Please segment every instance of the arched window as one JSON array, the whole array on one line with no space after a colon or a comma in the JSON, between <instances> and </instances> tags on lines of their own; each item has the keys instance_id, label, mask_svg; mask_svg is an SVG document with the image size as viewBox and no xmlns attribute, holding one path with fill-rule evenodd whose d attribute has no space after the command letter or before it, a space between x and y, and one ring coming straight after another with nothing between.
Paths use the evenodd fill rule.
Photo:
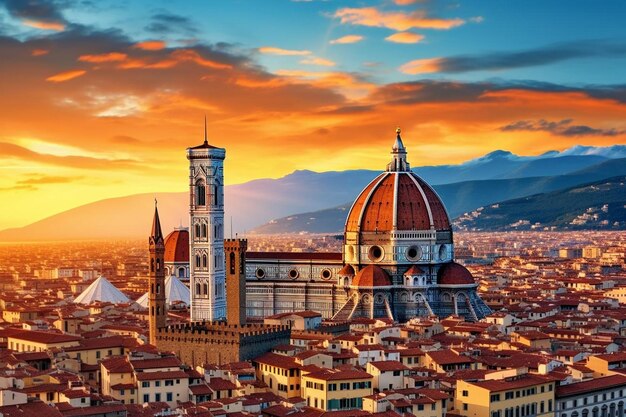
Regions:
<instances>
[{"instance_id":1,"label":"arched window","mask_svg":"<svg viewBox=\"0 0 626 417\"><path fill-rule=\"evenodd\" d=\"M206 205L206 192L204 183L201 179L196 182L196 188L195 192L196 196L196 205L202 206Z\"/></svg>"},{"instance_id":2,"label":"arched window","mask_svg":"<svg viewBox=\"0 0 626 417\"><path fill-rule=\"evenodd\" d=\"M413 285L416 286L418 285L419 280L416 276L413 280Z\"/></svg>"},{"instance_id":3,"label":"arched window","mask_svg":"<svg viewBox=\"0 0 626 417\"><path fill-rule=\"evenodd\" d=\"M157 306L156 310L156 314L159 315L161 314L160 310L160 306Z\"/></svg>"},{"instance_id":4,"label":"arched window","mask_svg":"<svg viewBox=\"0 0 626 417\"><path fill-rule=\"evenodd\" d=\"M345 277L347 278L344 278L344 282L343 285L345 286L349 286L349 278Z\"/></svg>"},{"instance_id":5,"label":"arched window","mask_svg":"<svg viewBox=\"0 0 626 417\"><path fill-rule=\"evenodd\" d=\"M200 238L202 236L201 233L200 226L201 225L197 224L195 226L195 236L196 238Z\"/></svg>"},{"instance_id":6,"label":"arched window","mask_svg":"<svg viewBox=\"0 0 626 417\"><path fill-rule=\"evenodd\" d=\"M208 295L208 285L209 284L205 283L203 285L203 293L204 295Z\"/></svg>"},{"instance_id":7,"label":"arched window","mask_svg":"<svg viewBox=\"0 0 626 417\"><path fill-rule=\"evenodd\" d=\"M157 258L156 261L156 271L160 271L161 269L161 263L159 258Z\"/></svg>"},{"instance_id":8,"label":"arched window","mask_svg":"<svg viewBox=\"0 0 626 417\"><path fill-rule=\"evenodd\" d=\"M157 284L156 287L156 294L160 294L160 284Z\"/></svg>"},{"instance_id":9,"label":"arched window","mask_svg":"<svg viewBox=\"0 0 626 417\"><path fill-rule=\"evenodd\" d=\"M196 283L195 287L196 289L196 295L200 295L201 293L201 287L199 283Z\"/></svg>"},{"instance_id":10,"label":"arched window","mask_svg":"<svg viewBox=\"0 0 626 417\"><path fill-rule=\"evenodd\" d=\"M218 185L214 185L214 205L219 205L219 187Z\"/></svg>"},{"instance_id":11,"label":"arched window","mask_svg":"<svg viewBox=\"0 0 626 417\"><path fill-rule=\"evenodd\" d=\"M150 264L150 271L153 272L154 272L154 259L151 259Z\"/></svg>"},{"instance_id":12,"label":"arched window","mask_svg":"<svg viewBox=\"0 0 626 417\"><path fill-rule=\"evenodd\" d=\"M236 270L235 254L234 252L230 252L229 256L230 268L230 274L233 275L235 274Z\"/></svg>"},{"instance_id":13,"label":"arched window","mask_svg":"<svg viewBox=\"0 0 626 417\"><path fill-rule=\"evenodd\" d=\"M154 294L154 284L151 284L151 293Z\"/></svg>"},{"instance_id":14,"label":"arched window","mask_svg":"<svg viewBox=\"0 0 626 417\"><path fill-rule=\"evenodd\" d=\"M203 223L201 226L201 236L202 238L206 238L207 236L207 228L206 224Z\"/></svg>"},{"instance_id":15,"label":"arched window","mask_svg":"<svg viewBox=\"0 0 626 417\"><path fill-rule=\"evenodd\" d=\"M200 256L198 255L196 255L196 267L199 268L201 264L200 263Z\"/></svg>"},{"instance_id":16,"label":"arched window","mask_svg":"<svg viewBox=\"0 0 626 417\"><path fill-rule=\"evenodd\" d=\"M180 278L184 278L185 276L185 269L182 267L178 269L178 277Z\"/></svg>"},{"instance_id":17,"label":"arched window","mask_svg":"<svg viewBox=\"0 0 626 417\"><path fill-rule=\"evenodd\" d=\"M207 267L207 257L205 253L203 256L202 254L202 267L205 268Z\"/></svg>"}]
</instances>

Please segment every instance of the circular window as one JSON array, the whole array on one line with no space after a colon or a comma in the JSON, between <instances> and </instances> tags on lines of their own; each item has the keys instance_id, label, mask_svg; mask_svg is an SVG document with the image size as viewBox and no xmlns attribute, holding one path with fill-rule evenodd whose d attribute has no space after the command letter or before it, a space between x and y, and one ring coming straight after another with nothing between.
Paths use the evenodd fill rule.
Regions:
<instances>
[{"instance_id":1,"label":"circular window","mask_svg":"<svg viewBox=\"0 0 626 417\"><path fill-rule=\"evenodd\" d=\"M264 270L265 269L258 268L255 273L255 274L258 279L262 279L264 278L266 274Z\"/></svg>"},{"instance_id":2,"label":"circular window","mask_svg":"<svg viewBox=\"0 0 626 417\"><path fill-rule=\"evenodd\" d=\"M440 245L438 253L440 261L441 260L445 260L447 257L447 249L445 245Z\"/></svg>"},{"instance_id":3,"label":"circular window","mask_svg":"<svg viewBox=\"0 0 626 417\"><path fill-rule=\"evenodd\" d=\"M298 278L299 274L298 270L294 268L289 271L288 274L291 279L296 279Z\"/></svg>"},{"instance_id":4,"label":"circular window","mask_svg":"<svg viewBox=\"0 0 626 417\"><path fill-rule=\"evenodd\" d=\"M384 253L383 249L379 246L371 246L368 252L368 256L371 261L377 262L382 260L384 255Z\"/></svg>"},{"instance_id":5,"label":"circular window","mask_svg":"<svg viewBox=\"0 0 626 417\"><path fill-rule=\"evenodd\" d=\"M362 297L362 302L365 304L370 304L372 300L371 296L368 294L364 294Z\"/></svg>"},{"instance_id":6,"label":"circular window","mask_svg":"<svg viewBox=\"0 0 626 417\"><path fill-rule=\"evenodd\" d=\"M375 299L375 303L378 304L383 304L384 302L384 298L381 294L377 294Z\"/></svg>"},{"instance_id":7,"label":"circular window","mask_svg":"<svg viewBox=\"0 0 626 417\"><path fill-rule=\"evenodd\" d=\"M329 269L325 269L323 270L322 270L320 275L323 280L328 280L331 278L332 274L330 270Z\"/></svg>"},{"instance_id":8,"label":"circular window","mask_svg":"<svg viewBox=\"0 0 626 417\"><path fill-rule=\"evenodd\" d=\"M408 248L407 247L406 254L405 252L406 258L410 261L416 261L420 259L422 254L421 248L418 246L412 246Z\"/></svg>"}]
</instances>

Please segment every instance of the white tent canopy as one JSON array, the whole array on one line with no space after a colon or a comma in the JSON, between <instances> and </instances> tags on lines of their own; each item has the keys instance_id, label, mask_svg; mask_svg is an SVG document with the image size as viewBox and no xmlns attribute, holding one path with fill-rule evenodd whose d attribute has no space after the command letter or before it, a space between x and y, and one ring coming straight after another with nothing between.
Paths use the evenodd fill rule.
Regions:
<instances>
[{"instance_id":1,"label":"white tent canopy","mask_svg":"<svg viewBox=\"0 0 626 417\"><path fill-rule=\"evenodd\" d=\"M190 303L190 289L175 276L170 276L166 278L165 285L165 290L166 302L170 305L176 302L183 302L188 306ZM144 308L148 308L148 298L149 294L147 292L135 301Z\"/></svg>"},{"instance_id":2,"label":"white tent canopy","mask_svg":"<svg viewBox=\"0 0 626 417\"><path fill-rule=\"evenodd\" d=\"M113 303L114 304L129 303L131 300L105 278L101 276L97 279L74 300L74 303L89 305L96 301Z\"/></svg>"}]
</instances>

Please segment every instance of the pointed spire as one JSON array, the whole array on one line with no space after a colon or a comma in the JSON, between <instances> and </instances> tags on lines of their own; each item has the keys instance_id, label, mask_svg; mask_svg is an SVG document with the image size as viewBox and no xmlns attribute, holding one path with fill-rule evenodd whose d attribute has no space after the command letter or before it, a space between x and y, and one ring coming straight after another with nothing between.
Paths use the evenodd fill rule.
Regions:
<instances>
[{"instance_id":1,"label":"pointed spire","mask_svg":"<svg viewBox=\"0 0 626 417\"><path fill-rule=\"evenodd\" d=\"M207 131L207 123L206 114L204 117L204 144L206 145L208 144Z\"/></svg>"},{"instance_id":2,"label":"pointed spire","mask_svg":"<svg viewBox=\"0 0 626 417\"><path fill-rule=\"evenodd\" d=\"M156 243L160 242L159 241L163 242L163 236L161 228L160 222L157 205L157 201L155 197L155 210L152 227L151 234L151 239Z\"/></svg>"},{"instance_id":3,"label":"pointed spire","mask_svg":"<svg viewBox=\"0 0 626 417\"><path fill-rule=\"evenodd\" d=\"M398 126L396 129L396 138L394 143L392 147L392 151L391 153L393 158L391 162L387 165L387 171L394 172L405 172L410 171L410 166L406 158L407 153L402 140L401 135L401 130Z\"/></svg>"}]
</instances>

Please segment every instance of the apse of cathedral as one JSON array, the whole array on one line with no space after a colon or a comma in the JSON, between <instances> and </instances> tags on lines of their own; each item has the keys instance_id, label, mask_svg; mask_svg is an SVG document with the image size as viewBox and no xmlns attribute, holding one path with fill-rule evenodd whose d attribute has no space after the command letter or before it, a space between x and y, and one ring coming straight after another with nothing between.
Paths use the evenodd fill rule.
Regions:
<instances>
[{"instance_id":1,"label":"apse of cathedral","mask_svg":"<svg viewBox=\"0 0 626 417\"><path fill-rule=\"evenodd\" d=\"M246 305L242 317L261 318L276 314L296 311L311 310L321 313L324 318L343 321L360 317L388 319L403 322L415 317L460 315L469 320L478 320L491 312L477 294L477 285L469 270L454 261L453 231L445 206L433 188L411 170L401 133L398 128L391 152L391 160L383 171L366 186L353 203L346 220L342 253L247 252L241 256L241 281L246 287L232 300ZM190 167L190 230L176 229L174 239L166 239L165 253L176 255L166 257L166 270L180 274L187 273L180 265L188 265L192 321L225 319L226 305L231 299L227 290L227 277L223 232L223 164L226 150L209 145L205 136L204 144L187 150Z\"/></svg>"}]
</instances>

